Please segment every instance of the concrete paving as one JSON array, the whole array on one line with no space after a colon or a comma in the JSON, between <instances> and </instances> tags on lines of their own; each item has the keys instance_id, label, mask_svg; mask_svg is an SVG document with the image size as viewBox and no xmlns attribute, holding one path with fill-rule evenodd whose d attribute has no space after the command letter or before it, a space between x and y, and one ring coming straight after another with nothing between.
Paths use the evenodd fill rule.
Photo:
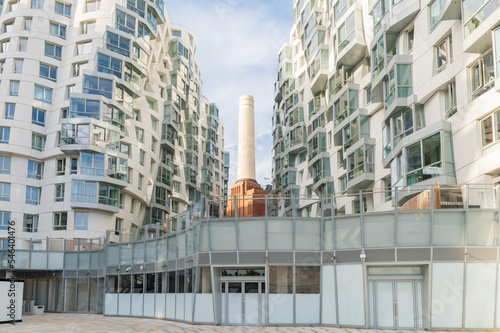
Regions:
<instances>
[{"instance_id":1,"label":"concrete paving","mask_svg":"<svg viewBox=\"0 0 500 333\"><path fill-rule=\"evenodd\" d=\"M387 331L360 329L325 327L248 327L210 326L194 325L176 322L161 320L124 317L109 317L101 315L85 314L45 314L36 316L24 316L23 321L15 325L7 324L0 324L0 332L17 333L42 333L75 332L79 333L102 332L124 333L135 332L146 332L193 333L203 332L214 333L221 333L234 332L239 333L254 332L277 333L307 333L311 332L318 333L371 333L382 332L395 333L418 332L416 331Z\"/></svg>"}]
</instances>

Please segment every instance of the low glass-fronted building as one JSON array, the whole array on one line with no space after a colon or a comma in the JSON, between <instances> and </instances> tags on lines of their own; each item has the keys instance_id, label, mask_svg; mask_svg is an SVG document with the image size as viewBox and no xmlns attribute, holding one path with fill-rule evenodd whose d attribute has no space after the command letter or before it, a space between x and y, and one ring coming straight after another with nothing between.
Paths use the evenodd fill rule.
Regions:
<instances>
[{"instance_id":1,"label":"low glass-fronted building","mask_svg":"<svg viewBox=\"0 0 500 333\"><path fill-rule=\"evenodd\" d=\"M166 229L160 224L109 232L104 238L74 241L54 239L38 240L16 239L16 276L25 280L24 311L30 311L30 305L46 305L46 311L103 313L114 316L133 316L225 325L328 325L393 329L500 329L499 204L499 186L465 185L461 186L393 191L392 196L396 209L387 212L362 209L356 214L340 215L335 208L341 200L361 200L372 193L360 192L354 196L344 196L300 199L316 201L319 217L300 217L295 206L299 198L265 197L266 217L212 218L205 207L226 204L223 200L211 202L207 199L200 201L177 219L178 230ZM277 216L275 207L281 200L292 205L292 217ZM1 254L3 271L7 273L7 240L2 240Z\"/></svg>"}]
</instances>

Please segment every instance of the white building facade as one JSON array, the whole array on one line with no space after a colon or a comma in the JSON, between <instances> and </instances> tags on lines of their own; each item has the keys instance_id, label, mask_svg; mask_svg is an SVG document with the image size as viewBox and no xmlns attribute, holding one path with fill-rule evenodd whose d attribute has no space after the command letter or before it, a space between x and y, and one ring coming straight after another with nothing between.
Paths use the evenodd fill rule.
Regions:
<instances>
[{"instance_id":1,"label":"white building facade","mask_svg":"<svg viewBox=\"0 0 500 333\"><path fill-rule=\"evenodd\" d=\"M218 118L218 107L203 97L201 71L195 59L196 42L191 32L184 28L172 28L164 11L164 1L82 1L22 0L5 2L1 15L1 65L0 178L0 234L5 236L8 220L16 221L17 237L40 239L84 239L104 236L106 230L126 228L151 223L166 223L167 218L185 210L189 203L199 200L201 196L223 195L224 182L223 153L223 127ZM213 186L204 186L201 182L210 182ZM172 228L177 229L174 219Z\"/></svg>"}]
</instances>

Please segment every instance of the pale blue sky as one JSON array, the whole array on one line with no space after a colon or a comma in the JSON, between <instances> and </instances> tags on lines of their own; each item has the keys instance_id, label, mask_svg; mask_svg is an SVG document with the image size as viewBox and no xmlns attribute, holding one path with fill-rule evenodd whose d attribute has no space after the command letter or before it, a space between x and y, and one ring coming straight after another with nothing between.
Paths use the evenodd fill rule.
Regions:
<instances>
[{"instance_id":1,"label":"pale blue sky","mask_svg":"<svg viewBox=\"0 0 500 333\"><path fill-rule=\"evenodd\" d=\"M230 187L237 179L237 134L238 104L239 96L247 94L253 95L255 100L256 165L257 181L262 185L268 184L272 174L271 156L272 142L271 123L274 93L274 84L277 74L277 55L284 42L288 42L290 30L293 24L293 0L166 0L167 12L171 23L185 26L193 32L197 40L197 49L196 56L202 72L203 80L203 94L212 102L216 103L220 109L220 116L225 128L225 150L231 152Z\"/></svg>"}]
</instances>

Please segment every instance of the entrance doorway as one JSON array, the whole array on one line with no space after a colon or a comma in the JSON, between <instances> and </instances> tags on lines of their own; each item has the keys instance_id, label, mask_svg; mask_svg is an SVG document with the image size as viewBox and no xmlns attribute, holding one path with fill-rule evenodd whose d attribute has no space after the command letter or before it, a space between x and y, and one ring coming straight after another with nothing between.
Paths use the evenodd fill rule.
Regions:
<instances>
[{"instance_id":1,"label":"entrance doorway","mask_svg":"<svg viewBox=\"0 0 500 333\"><path fill-rule=\"evenodd\" d=\"M252 280L248 281L221 281L222 312L222 325L254 325L259 326L265 323L264 317L265 311L265 281Z\"/></svg>"},{"instance_id":2,"label":"entrance doorway","mask_svg":"<svg viewBox=\"0 0 500 333\"><path fill-rule=\"evenodd\" d=\"M368 284L370 307L370 327L384 329L418 329L423 327L422 318L422 278L409 279L399 278L394 279L384 278L369 278Z\"/></svg>"}]
</instances>

